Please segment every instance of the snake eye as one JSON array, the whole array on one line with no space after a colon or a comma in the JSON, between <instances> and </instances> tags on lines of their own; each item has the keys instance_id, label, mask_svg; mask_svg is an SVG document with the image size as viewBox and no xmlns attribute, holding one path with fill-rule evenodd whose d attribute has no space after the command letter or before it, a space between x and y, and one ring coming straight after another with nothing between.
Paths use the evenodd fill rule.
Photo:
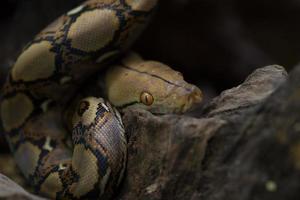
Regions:
<instances>
[{"instance_id":1,"label":"snake eye","mask_svg":"<svg viewBox=\"0 0 300 200\"><path fill-rule=\"evenodd\" d=\"M154 100L153 96L149 93L147 92L142 92L140 97L140 101L144 104L148 106L149 106L153 104Z\"/></svg>"},{"instance_id":2,"label":"snake eye","mask_svg":"<svg viewBox=\"0 0 300 200\"><path fill-rule=\"evenodd\" d=\"M77 112L79 116L82 116L85 111L88 110L89 106L90 105L88 101L81 101L78 108Z\"/></svg>"}]
</instances>

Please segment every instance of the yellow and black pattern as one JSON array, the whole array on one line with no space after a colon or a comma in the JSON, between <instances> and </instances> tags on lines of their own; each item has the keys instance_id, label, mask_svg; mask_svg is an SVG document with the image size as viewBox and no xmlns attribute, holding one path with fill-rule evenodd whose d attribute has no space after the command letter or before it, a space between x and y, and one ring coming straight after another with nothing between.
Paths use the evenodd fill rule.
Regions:
<instances>
[{"instance_id":1,"label":"yellow and black pattern","mask_svg":"<svg viewBox=\"0 0 300 200\"><path fill-rule=\"evenodd\" d=\"M12 68L2 92L1 109L2 124L6 132L6 137L13 152L18 165L26 178L36 189L40 193L52 198L58 198L78 199L85 198L94 199L100 197L109 198L120 182L124 173L127 155L126 148L126 139L123 126L118 112L107 102L100 98L89 97L80 101L78 107L73 116L73 128L72 133L67 129L63 117L63 111L80 86L87 78L113 59L129 48L144 26L156 5L156 0L91 0L86 2L59 18L34 38L24 49ZM70 145L69 138L73 138Z\"/></svg>"}]
</instances>

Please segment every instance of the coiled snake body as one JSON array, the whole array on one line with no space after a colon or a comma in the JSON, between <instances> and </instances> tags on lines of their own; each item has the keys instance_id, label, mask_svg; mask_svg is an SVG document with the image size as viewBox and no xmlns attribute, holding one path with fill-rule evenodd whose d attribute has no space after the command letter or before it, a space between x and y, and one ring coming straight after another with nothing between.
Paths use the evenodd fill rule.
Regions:
<instances>
[{"instance_id":1,"label":"coiled snake body","mask_svg":"<svg viewBox=\"0 0 300 200\"><path fill-rule=\"evenodd\" d=\"M2 123L6 133L6 137L17 163L25 177L35 188L38 192L51 198L84 199L107 198L111 197L122 179L125 170L127 154L125 133L119 112L104 99L95 97L87 97L75 103L77 107L74 111L68 108L77 92L84 89L82 83L101 68L105 66L127 50L141 31L155 7L158 0L89 0L56 20L33 39L24 49L12 68L2 91L1 110ZM110 67L105 76L105 92L109 101L115 106L121 108L131 106L145 109L154 113L183 112L190 108L193 103L201 101L201 93L198 88L185 82L181 74L162 64L154 61L145 61L135 54L130 54L120 63ZM68 118L72 115L72 129L70 134L68 128Z\"/></svg>"}]
</instances>

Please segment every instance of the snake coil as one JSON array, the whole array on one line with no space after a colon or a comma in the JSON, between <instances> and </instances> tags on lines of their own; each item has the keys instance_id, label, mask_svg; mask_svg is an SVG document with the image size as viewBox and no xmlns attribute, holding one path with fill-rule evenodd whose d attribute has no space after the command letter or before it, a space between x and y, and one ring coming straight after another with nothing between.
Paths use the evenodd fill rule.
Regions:
<instances>
[{"instance_id":1,"label":"snake coil","mask_svg":"<svg viewBox=\"0 0 300 200\"><path fill-rule=\"evenodd\" d=\"M147 20L156 3L156 0L91 0L86 2L62 16L37 35L24 49L12 69L2 92L1 113L2 120L6 135L18 165L25 176L34 185L36 190L43 194L52 198L69 198L73 199L101 197L109 197L119 184L124 172L126 160L126 140L123 126L118 113L109 103L100 98L86 98L81 101L73 118L72 142L73 150L69 148L67 131L64 127L61 113L68 102L83 81L98 70L107 59L114 57L126 50Z\"/></svg>"},{"instance_id":2,"label":"snake coil","mask_svg":"<svg viewBox=\"0 0 300 200\"><path fill-rule=\"evenodd\" d=\"M77 107L72 113L72 131L68 129L64 118L66 109L82 85L88 78L127 50L137 37L147 22L158 0L89 0L57 19L34 38L24 49L12 68L2 91L1 107L1 117L7 140L14 155L16 162L27 180L33 185L37 192L51 198L62 199L81 199L110 198L122 180L126 164L127 152L127 144L123 125L118 111L102 98L87 97L76 103ZM201 98L201 93L199 89L184 82L181 74L162 64L152 61L143 61L137 56L131 55L118 66L112 67L106 79L108 86L108 98L115 106L122 107L129 105L141 107L154 112L185 111L195 102L199 102Z\"/></svg>"}]
</instances>

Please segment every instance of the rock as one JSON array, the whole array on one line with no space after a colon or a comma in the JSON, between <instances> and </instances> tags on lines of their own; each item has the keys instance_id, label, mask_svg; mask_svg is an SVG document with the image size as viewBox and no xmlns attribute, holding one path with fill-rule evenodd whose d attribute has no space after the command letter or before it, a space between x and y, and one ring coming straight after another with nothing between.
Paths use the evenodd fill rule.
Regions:
<instances>
[{"instance_id":1,"label":"rock","mask_svg":"<svg viewBox=\"0 0 300 200\"><path fill-rule=\"evenodd\" d=\"M203 199L210 200L216 199L247 200L254 199L275 200L283 199L287 200L298 199L300 195L300 161L300 116L299 112L300 108L300 66L297 66L295 70L291 73L290 78L280 86L278 90L265 100L261 107L254 112L245 119L233 123L229 123L220 130L211 141L209 146L210 152L206 157L203 163L204 168L203 175L201 179L205 186L199 189Z\"/></svg>"},{"instance_id":2,"label":"rock","mask_svg":"<svg viewBox=\"0 0 300 200\"><path fill-rule=\"evenodd\" d=\"M30 194L26 191L20 186L10 179L4 175L2 174L0 174L0 199L13 200L47 200L44 198L38 197L34 195Z\"/></svg>"},{"instance_id":3,"label":"rock","mask_svg":"<svg viewBox=\"0 0 300 200\"><path fill-rule=\"evenodd\" d=\"M256 108L272 93L283 83L285 82L288 76L287 73L283 67L276 65L273 65L257 69L240 85L231 89L226 90L221 93L218 97L214 98L211 102L206 105L204 109L204 113L209 117L216 116L221 116L226 118L225 116L232 118L233 116L241 117L241 115L245 115L245 110L252 110Z\"/></svg>"},{"instance_id":4,"label":"rock","mask_svg":"<svg viewBox=\"0 0 300 200\"><path fill-rule=\"evenodd\" d=\"M195 191L200 183L202 160L205 154L207 143L217 130L225 124L225 121L217 118L208 118L198 119L185 116L172 115L160 116L155 116L148 112L140 110L127 110L123 118L126 129L129 134L129 144L128 151L129 155L126 178L123 185L119 199L173 199L173 197L183 198L189 196L191 192Z\"/></svg>"}]
</instances>

